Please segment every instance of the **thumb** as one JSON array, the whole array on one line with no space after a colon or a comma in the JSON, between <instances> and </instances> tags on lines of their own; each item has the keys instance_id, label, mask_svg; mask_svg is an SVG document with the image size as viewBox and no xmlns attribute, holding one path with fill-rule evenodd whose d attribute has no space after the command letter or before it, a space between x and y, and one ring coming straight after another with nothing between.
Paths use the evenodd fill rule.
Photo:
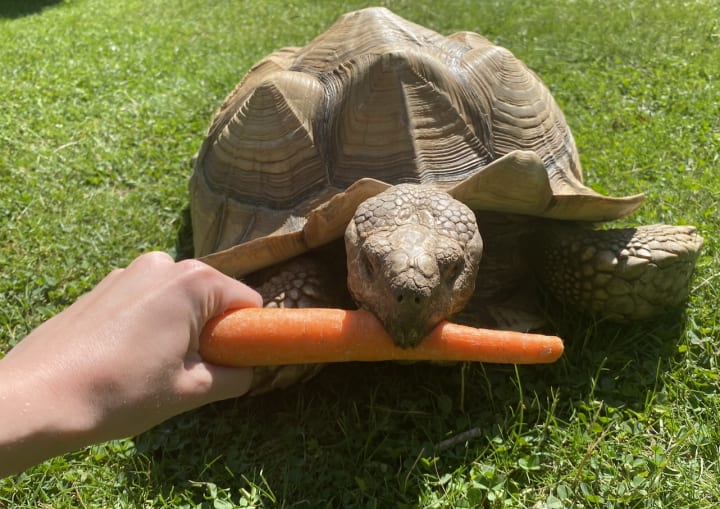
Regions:
<instances>
[{"instance_id":1,"label":"thumb","mask_svg":"<svg viewBox=\"0 0 720 509\"><path fill-rule=\"evenodd\" d=\"M184 399L192 401L191 406L198 406L220 400L238 397L245 394L251 389L253 381L253 367L231 367L219 366L198 360L193 362L187 362L181 376L176 382L176 390L182 395Z\"/></svg>"},{"instance_id":2,"label":"thumb","mask_svg":"<svg viewBox=\"0 0 720 509\"><path fill-rule=\"evenodd\" d=\"M208 395L215 401L238 397L246 394L252 388L254 376L254 368L250 367L229 367L219 366L207 363L203 363L210 374L212 379L211 389Z\"/></svg>"}]
</instances>

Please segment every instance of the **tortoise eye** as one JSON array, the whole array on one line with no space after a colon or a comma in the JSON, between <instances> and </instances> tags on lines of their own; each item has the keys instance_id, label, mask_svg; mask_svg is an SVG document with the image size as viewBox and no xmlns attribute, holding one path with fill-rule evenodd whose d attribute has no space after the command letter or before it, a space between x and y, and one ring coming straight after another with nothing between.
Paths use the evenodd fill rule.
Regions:
<instances>
[{"instance_id":1,"label":"tortoise eye","mask_svg":"<svg viewBox=\"0 0 720 509\"><path fill-rule=\"evenodd\" d=\"M464 269L465 265L463 260L459 260L449 265L445 270L446 280L447 284L451 286L454 284L456 279L460 276Z\"/></svg>"}]
</instances>

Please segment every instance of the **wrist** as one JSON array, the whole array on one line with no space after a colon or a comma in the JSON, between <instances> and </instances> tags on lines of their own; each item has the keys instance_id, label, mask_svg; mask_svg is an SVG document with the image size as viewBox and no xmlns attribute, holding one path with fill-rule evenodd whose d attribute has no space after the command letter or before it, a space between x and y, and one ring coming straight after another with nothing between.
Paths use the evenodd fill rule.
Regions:
<instances>
[{"instance_id":1,"label":"wrist","mask_svg":"<svg viewBox=\"0 0 720 509\"><path fill-rule=\"evenodd\" d=\"M91 443L90 434L93 428L93 414L74 402L80 399L71 387L60 386L61 382L41 368L25 369L8 358L0 360L0 413L3 417L0 429L0 477L21 471L44 460L82 447Z\"/></svg>"}]
</instances>

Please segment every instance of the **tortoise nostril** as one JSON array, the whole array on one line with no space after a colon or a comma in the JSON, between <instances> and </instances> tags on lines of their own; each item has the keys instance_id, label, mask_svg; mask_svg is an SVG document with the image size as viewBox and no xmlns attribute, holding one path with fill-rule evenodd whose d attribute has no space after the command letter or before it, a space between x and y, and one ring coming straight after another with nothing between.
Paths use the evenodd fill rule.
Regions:
<instances>
[{"instance_id":1,"label":"tortoise nostril","mask_svg":"<svg viewBox=\"0 0 720 509\"><path fill-rule=\"evenodd\" d=\"M420 306L423 302L425 300L423 296L414 291L410 290L403 290L395 293L395 299L398 304L401 304L413 306Z\"/></svg>"}]
</instances>

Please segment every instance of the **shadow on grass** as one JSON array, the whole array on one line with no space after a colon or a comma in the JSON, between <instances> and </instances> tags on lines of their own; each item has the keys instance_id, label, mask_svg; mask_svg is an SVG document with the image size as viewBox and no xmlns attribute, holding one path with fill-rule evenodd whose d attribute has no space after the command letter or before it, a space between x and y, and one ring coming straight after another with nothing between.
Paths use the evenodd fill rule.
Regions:
<instances>
[{"instance_id":1,"label":"shadow on grass","mask_svg":"<svg viewBox=\"0 0 720 509\"><path fill-rule=\"evenodd\" d=\"M577 410L588 402L601 401L610 406L644 411L650 393L657 390L658 372L675 349L682 325L678 318L669 317L664 324L625 327L585 323L585 337L568 342L564 359L548 366L440 366L420 364L402 365L387 363L329 365L318 377L305 384L260 397L221 402L181 416L137 438L136 445L148 467L142 482L164 498L182 493L196 504L223 496L237 504L254 498L268 506L316 507L369 506L387 507L415 506L424 492L447 489L439 481L445 474L470 476L470 470L484 464L511 472L519 485L528 486L541 482L542 471L535 473L517 467L518 458L551 453L542 449L553 436L560 443L577 423ZM442 444L450 438L470 431L470 438L444 448Z\"/></svg>"},{"instance_id":2,"label":"shadow on grass","mask_svg":"<svg viewBox=\"0 0 720 509\"><path fill-rule=\"evenodd\" d=\"M54 6L63 3L63 0L2 0L0 3L0 18L11 18L9 19L19 18L39 12L48 7Z\"/></svg>"}]
</instances>

